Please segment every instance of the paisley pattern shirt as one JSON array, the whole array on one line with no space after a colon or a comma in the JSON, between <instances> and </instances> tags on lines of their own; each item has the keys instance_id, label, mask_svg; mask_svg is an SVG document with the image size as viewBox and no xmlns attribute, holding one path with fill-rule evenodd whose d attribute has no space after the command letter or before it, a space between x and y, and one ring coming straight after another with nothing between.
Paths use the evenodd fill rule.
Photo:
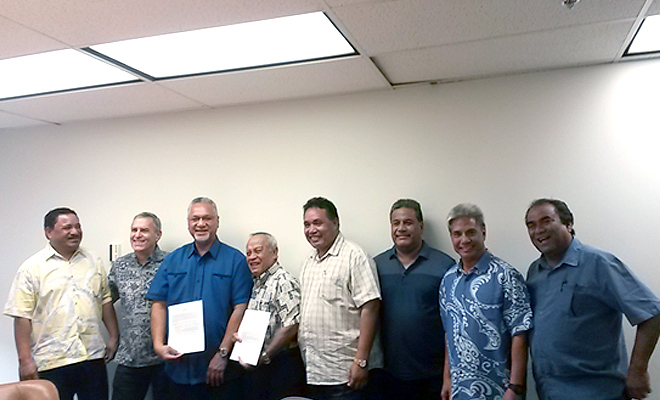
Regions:
<instances>
[{"instance_id":1,"label":"paisley pattern shirt","mask_svg":"<svg viewBox=\"0 0 660 400\"><path fill-rule=\"evenodd\" d=\"M501 400L510 378L510 366L511 338L532 328L532 313L528 294L522 275L508 263L486 252L472 270L466 274L459 262L447 271L440 286L440 304L443 323L446 332L452 385L451 396L452 400L462 399Z\"/></svg>"},{"instance_id":2,"label":"paisley pattern shirt","mask_svg":"<svg viewBox=\"0 0 660 400\"><path fill-rule=\"evenodd\" d=\"M128 254L117 259L113 263L108 279L114 301L119 300L117 309L120 331L120 342L116 357L116 361L121 365L132 367L144 367L158 364L164 362L154 352L151 336L150 325L150 317L152 301L146 298L145 296L160 265L167 253L156 247L154 253L149 257L144 265L140 265L134 253Z\"/></svg>"}]
</instances>

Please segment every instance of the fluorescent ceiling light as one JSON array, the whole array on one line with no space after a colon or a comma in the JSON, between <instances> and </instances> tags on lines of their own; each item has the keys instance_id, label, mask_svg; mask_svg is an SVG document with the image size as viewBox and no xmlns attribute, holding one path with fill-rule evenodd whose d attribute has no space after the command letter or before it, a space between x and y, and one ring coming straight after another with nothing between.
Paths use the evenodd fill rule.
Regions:
<instances>
[{"instance_id":1,"label":"fluorescent ceiling light","mask_svg":"<svg viewBox=\"0 0 660 400\"><path fill-rule=\"evenodd\" d=\"M0 99L77 89L138 80L135 76L75 50L67 49L32 55L0 60Z\"/></svg>"},{"instance_id":2,"label":"fluorescent ceiling light","mask_svg":"<svg viewBox=\"0 0 660 400\"><path fill-rule=\"evenodd\" d=\"M660 52L660 15L646 17L640 26L638 31L626 52L625 55L645 54L646 53Z\"/></svg>"},{"instance_id":3,"label":"fluorescent ceiling light","mask_svg":"<svg viewBox=\"0 0 660 400\"><path fill-rule=\"evenodd\" d=\"M239 24L123 41L89 47L93 50L154 78L163 78L242 69L320 59L348 55L357 54L355 50L325 15L321 12Z\"/></svg>"}]
</instances>

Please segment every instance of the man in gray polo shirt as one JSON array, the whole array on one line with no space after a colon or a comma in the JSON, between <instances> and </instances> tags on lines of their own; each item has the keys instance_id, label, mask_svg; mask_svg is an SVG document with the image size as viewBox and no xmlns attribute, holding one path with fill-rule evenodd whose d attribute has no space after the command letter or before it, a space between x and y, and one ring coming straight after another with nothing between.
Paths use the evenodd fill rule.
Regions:
<instances>
[{"instance_id":1,"label":"man in gray polo shirt","mask_svg":"<svg viewBox=\"0 0 660 400\"><path fill-rule=\"evenodd\" d=\"M634 276L627 266L612 254L583 244L575 237L573 215L565 202L554 199L538 199L531 203L525 217L529 235L533 245L542 253L540 258L533 262L528 271L527 282L532 301L535 328L530 335L530 345L535 379L541 400L587 399L600 400L644 399L651 390L647 364L660 334L660 300ZM638 330L629 364L622 332L622 313Z\"/></svg>"}]
</instances>

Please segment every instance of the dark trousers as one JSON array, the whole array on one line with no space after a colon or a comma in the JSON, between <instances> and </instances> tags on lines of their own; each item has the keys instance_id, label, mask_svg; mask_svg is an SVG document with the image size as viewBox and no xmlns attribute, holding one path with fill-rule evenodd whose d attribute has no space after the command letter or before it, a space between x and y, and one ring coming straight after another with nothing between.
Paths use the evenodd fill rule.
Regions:
<instances>
[{"instance_id":1,"label":"dark trousers","mask_svg":"<svg viewBox=\"0 0 660 400\"><path fill-rule=\"evenodd\" d=\"M229 360L225 374L225 381L217 387L213 387L206 384L198 384L192 385L176 383L167 377L169 384L168 383L169 392L165 400L244 400L244 378L242 368L235 362ZM162 400L155 397L154 400Z\"/></svg>"},{"instance_id":2,"label":"dark trousers","mask_svg":"<svg viewBox=\"0 0 660 400\"><path fill-rule=\"evenodd\" d=\"M309 395L312 399L319 400L366 400L366 391L362 390L357 390L350 388L346 383L341 385L308 385Z\"/></svg>"},{"instance_id":3,"label":"dark trousers","mask_svg":"<svg viewBox=\"0 0 660 400\"><path fill-rule=\"evenodd\" d=\"M143 367L129 367L118 364L113 382L113 389L112 400L144 400L151 384L152 390L153 400L159 400L166 399L167 393L168 381L165 375L163 363L158 365Z\"/></svg>"},{"instance_id":4,"label":"dark trousers","mask_svg":"<svg viewBox=\"0 0 660 400\"><path fill-rule=\"evenodd\" d=\"M441 375L433 376L428 378L411 380L402 380L395 377L388 372L382 369L377 369L372 371L371 377L375 392L379 394L370 398L374 399L393 400L405 399L428 400L441 400L441 391L443 380Z\"/></svg>"},{"instance_id":5,"label":"dark trousers","mask_svg":"<svg viewBox=\"0 0 660 400\"><path fill-rule=\"evenodd\" d=\"M96 359L77 363L44 371L39 373L39 378L51 381L57 388L60 400L72 400L76 393L79 400L107 400L109 391L106 367L103 359Z\"/></svg>"},{"instance_id":6,"label":"dark trousers","mask_svg":"<svg viewBox=\"0 0 660 400\"><path fill-rule=\"evenodd\" d=\"M285 350L277 354L268 365L261 365L257 368L246 372L245 377L245 382L246 398L249 400L278 400L284 397L291 396L302 396L306 394L305 375L305 368L301 357L299 347Z\"/></svg>"}]
</instances>

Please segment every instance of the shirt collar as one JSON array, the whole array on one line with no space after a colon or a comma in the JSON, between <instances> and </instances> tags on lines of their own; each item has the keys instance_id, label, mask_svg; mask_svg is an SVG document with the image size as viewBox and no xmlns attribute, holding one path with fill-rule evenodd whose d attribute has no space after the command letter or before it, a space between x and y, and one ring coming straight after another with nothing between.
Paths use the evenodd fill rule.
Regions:
<instances>
[{"instance_id":1,"label":"shirt collar","mask_svg":"<svg viewBox=\"0 0 660 400\"><path fill-rule=\"evenodd\" d=\"M216 234L213 244L207 253L205 253L205 255L207 254L214 259L217 259L221 244ZM190 246L187 256L191 257L195 254L199 254L197 251L194 241Z\"/></svg>"},{"instance_id":2,"label":"shirt collar","mask_svg":"<svg viewBox=\"0 0 660 400\"><path fill-rule=\"evenodd\" d=\"M344 242L344 238L341 232L339 232L333 243L326 253L321 257L318 254L318 249L314 253L314 258L320 261L330 256L338 256L340 249Z\"/></svg>"},{"instance_id":3,"label":"shirt collar","mask_svg":"<svg viewBox=\"0 0 660 400\"><path fill-rule=\"evenodd\" d=\"M165 253L160 249L158 245L156 245L154 252L148 257L144 265L146 265L152 262L158 263L163 261L164 257L165 257ZM131 258L139 265L135 252L134 252L132 253L131 254ZM193 246L194 248L194 243Z\"/></svg>"},{"instance_id":4,"label":"shirt collar","mask_svg":"<svg viewBox=\"0 0 660 400\"><path fill-rule=\"evenodd\" d=\"M416 258L420 258L429 259L430 253L430 248L426 243L425 241L422 241L422 245L419 252ZM392 259L397 257L396 251L396 247L394 246L388 250L387 253L389 259Z\"/></svg>"},{"instance_id":5,"label":"shirt collar","mask_svg":"<svg viewBox=\"0 0 660 400\"><path fill-rule=\"evenodd\" d=\"M268 279L271 276L279 269L282 268L277 260L272 266L265 271L258 277L253 277L253 282L254 280L255 285L263 285Z\"/></svg>"},{"instance_id":6,"label":"shirt collar","mask_svg":"<svg viewBox=\"0 0 660 400\"><path fill-rule=\"evenodd\" d=\"M487 250L481 257L472 269L466 274L463 268L462 259L458 263L457 274L469 275L470 274L482 274L488 271L489 266L492 256L492 254Z\"/></svg>"},{"instance_id":7,"label":"shirt collar","mask_svg":"<svg viewBox=\"0 0 660 400\"><path fill-rule=\"evenodd\" d=\"M49 258L55 257L66 261L64 257L54 249L50 243L47 243L46 248L46 260L51 259ZM75 258L77 254L81 252L81 247L78 247L69 260L69 261Z\"/></svg>"},{"instance_id":8,"label":"shirt collar","mask_svg":"<svg viewBox=\"0 0 660 400\"><path fill-rule=\"evenodd\" d=\"M555 269L563 265L574 267L578 267L579 258L579 254L582 248L582 244L577 238L573 237L571 243L566 251L563 256L562 259L554 268ZM539 259L539 264L541 268L548 269L554 269L549 266L545 256L541 255Z\"/></svg>"}]
</instances>

